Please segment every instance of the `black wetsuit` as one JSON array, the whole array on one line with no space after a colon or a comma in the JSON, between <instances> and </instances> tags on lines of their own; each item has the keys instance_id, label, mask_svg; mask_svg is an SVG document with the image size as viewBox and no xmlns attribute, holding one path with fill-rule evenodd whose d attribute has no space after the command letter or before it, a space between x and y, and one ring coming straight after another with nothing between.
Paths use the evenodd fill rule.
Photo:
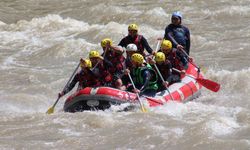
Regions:
<instances>
[{"instance_id":1,"label":"black wetsuit","mask_svg":"<svg viewBox=\"0 0 250 150\"><path fill-rule=\"evenodd\" d=\"M174 48L177 48L178 43L179 44L183 46L187 54L189 55L190 47L190 32L188 28L182 25L177 25L172 24L168 25L165 29L165 32L164 39L169 40L172 42Z\"/></svg>"}]
</instances>

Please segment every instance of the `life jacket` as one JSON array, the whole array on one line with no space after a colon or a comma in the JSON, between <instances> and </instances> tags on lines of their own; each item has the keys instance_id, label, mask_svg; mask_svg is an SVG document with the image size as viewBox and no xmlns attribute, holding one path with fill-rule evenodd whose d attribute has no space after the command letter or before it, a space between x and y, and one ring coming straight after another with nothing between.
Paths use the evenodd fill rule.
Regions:
<instances>
[{"instance_id":1,"label":"life jacket","mask_svg":"<svg viewBox=\"0 0 250 150\"><path fill-rule=\"evenodd\" d=\"M78 89L82 89L86 87L97 87L101 85L101 83L99 79L95 77L93 73L88 69L88 71L86 72L80 71L82 72L78 74L78 76L79 84Z\"/></svg>"},{"instance_id":2,"label":"life jacket","mask_svg":"<svg viewBox=\"0 0 250 150\"><path fill-rule=\"evenodd\" d=\"M105 56L105 61L109 61L110 62L112 66L109 67L109 72L112 74L116 74L114 73L120 72L124 70L125 61L125 57L121 54L116 53L111 51L109 51Z\"/></svg>"},{"instance_id":3,"label":"life jacket","mask_svg":"<svg viewBox=\"0 0 250 150\"><path fill-rule=\"evenodd\" d=\"M181 61L179 56L177 56L176 49L173 49L170 53L169 55L168 53L168 59L171 63L172 67L178 69L179 70L183 70L184 68Z\"/></svg>"},{"instance_id":4,"label":"life jacket","mask_svg":"<svg viewBox=\"0 0 250 150\"><path fill-rule=\"evenodd\" d=\"M161 64L157 64L157 66L165 81L167 80L167 79L171 74L170 70L171 68L171 64L169 60L167 60Z\"/></svg>"},{"instance_id":5,"label":"life jacket","mask_svg":"<svg viewBox=\"0 0 250 150\"><path fill-rule=\"evenodd\" d=\"M136 37L137 38L132 39L131 36L127 36L125 37L125 41L127 44L127 45L131 43L133 43L137 46L138 52L144 56L145 56L144 49L144 47L141 41L142 37L143 36L138 34Z\"/></svg>"},{"instance_id":6,"label":"life jacket","mask_svg":"<svg viewBox=\"0 0 250 150\"><path fill-rule=\"evenodd\" d=\"M100 80L101 84L101 85L105 85L110 82L112 82L113 78L111 73L109 72L108 67L109 66L104 65L104 64L102 61L101 64L100 62L94 70L92 70L92 71L96 79L97 78Z\"/></svg>"},{"instance_id":7,"label":"life jacket","mask_svg":"<svg viewBox=\"0 0 250 150\"><path fill-rule=\"evenodd\" d=\"M147 86L146 88L145 86L145 90L150 89L157 90L158 88L157 82L158 78L157 74L156 73L152 67L148 64L146 66L142 67L135 68L132 70L133 78L133 82L134 80L135 84L139 85L143 85L144 84L143 77L143 73L145 70L149 70L151 74L152 75L148 85Z\"/></svg>"}]
</instances>

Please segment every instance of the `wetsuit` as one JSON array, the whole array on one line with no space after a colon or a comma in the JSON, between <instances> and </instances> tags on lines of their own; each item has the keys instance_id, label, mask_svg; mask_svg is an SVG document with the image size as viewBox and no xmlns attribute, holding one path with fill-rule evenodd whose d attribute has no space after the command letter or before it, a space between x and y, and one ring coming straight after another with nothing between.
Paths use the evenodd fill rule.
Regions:
<instances>
[{"instance_id":1,"label":"wetsuit","mask_svg":"<svg viewBox=\"0 0 250 150\"><path fill-rule=\"evenodd\" d=\"M165 29L165 32L164 39L169 40L172 42L174 48L177 48L178 43L179 44L183 46L187 54L189 55L190 47L190 32L188 28L182 25L177 25L172 24L168 25Z\"/></svg>"}]
</instances>

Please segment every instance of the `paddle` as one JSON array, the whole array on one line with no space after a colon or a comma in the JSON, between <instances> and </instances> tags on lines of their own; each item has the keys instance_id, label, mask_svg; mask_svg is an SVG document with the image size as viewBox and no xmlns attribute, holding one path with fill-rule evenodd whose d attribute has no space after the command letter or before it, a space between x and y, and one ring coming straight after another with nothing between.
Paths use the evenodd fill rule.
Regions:
<instances>
[{"instance_id":1,"label":"paddle","mask_svg":"<svg viewBox=\"0 0 250 150\"><path fill-rule=\"evenodd\" d=\"M188 76L193 78L197 80L197 82L198 82L205 87L210 90L214 92L218 92L220 88L220 84L217 83L208 79L200 78L195 78L189 75ZM190 61L189 61L190 63L198 69L198 71L200 71L200 67L199 67ZM189 59L190 60L190 58L188 54L186 53L184 49L181 49L181 50ZM177 71L177 70L178 69L174 70ZM174 67L173 69L175 69Z\"/></svg>"},{"instance_id":2,"label":"paddle","mask_svg":"<svg viewBox=\"0 0 250 150\"><path fill-rule=\"evenodd\" d=\"M52 107L49 108L46 113L48 114L52 114L54 111L54 109L60 98L59 95L57 99L55 102ZM80 65L80 62L79 62L73 73L67 83L64 87L63 90L66 88L74 76Z\"/></svg>"},{"instance_id":3,"label":"paddle","mask_svg":"<svg viewBox=\"0 0 250 150\"><path fill-rule=\"evenodd\" d=\"M139 102L142 112L148 112L148 111L144 106L140 98L138 93L136 93L137 97L139 101ZM135 85L131 77L130 73L128 73L129 78L131 82L134 89L136 89Z\"/></svg>"},{"instance_id":4,"label":"paddle","mask_svg":"<svg viewBox=\"0 0 250 150\"><path fill-rule=\"evenodd\" d=\"M194 79L200 84L210 90L214 92L218 92L220 88L220 84L217 83L208 79L201 78L197 77L199 78L196 78L190 75L186 74L188 76ZM178 72L180 73L181 71L175 68L172 68L173 70Z\"/></svg>"},{"instance_id":5,"label":"paddle","mask_svg":"<svg viewBox=\"0 0 250 150\"><path fill-rule=\"evenodd\" d=\"M163 77L162 76L162 75L159 70L156 64L154 62L154 66L157 71L157 72L161 79L164 84L165 82L165 81ZM158 41L157 43L156 50L156 54L158 52L160 45L160 41ZM166 89L168 92L172 100L173 100L173 98L167 86Z\"/></svg>"},{"instance_id":6,"label":"paddle","mask_svg":"<svg viewBox=\"0 0 250 150\"><path fill-rule=\"evenodd\" d=\"M180 49L184 54L184 55L188 57L188 59L189 63L190 63L198 69L198 72L200 72L200 67L199 67L191 61L189 60L192 60L189 55L188 55L184 49ZM205 72L204 69L203 72Z\"/></svg>"}]
</instances>

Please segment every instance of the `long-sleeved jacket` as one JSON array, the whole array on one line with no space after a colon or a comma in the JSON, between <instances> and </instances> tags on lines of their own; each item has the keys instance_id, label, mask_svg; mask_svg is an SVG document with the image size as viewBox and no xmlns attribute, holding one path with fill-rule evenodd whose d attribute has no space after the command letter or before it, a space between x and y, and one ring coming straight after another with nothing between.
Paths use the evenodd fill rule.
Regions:
<instances>
[{"instance_id":1,"label":"long-sleeved jacket","mask_svg":"<svg viewBox=\"0 0 250 150\"><path fill-rule=\"evenodd\" d=\"M190 32L188 28L182 25L176 25L172 24L168 25L165 29L165 32L164 39L169 40L172 42L174 48L178 48L177 47L178 44L182 45L185 49L185 52L186 50L187 54L189 54L190 48Z\"/></svg>"}]
</instances>

